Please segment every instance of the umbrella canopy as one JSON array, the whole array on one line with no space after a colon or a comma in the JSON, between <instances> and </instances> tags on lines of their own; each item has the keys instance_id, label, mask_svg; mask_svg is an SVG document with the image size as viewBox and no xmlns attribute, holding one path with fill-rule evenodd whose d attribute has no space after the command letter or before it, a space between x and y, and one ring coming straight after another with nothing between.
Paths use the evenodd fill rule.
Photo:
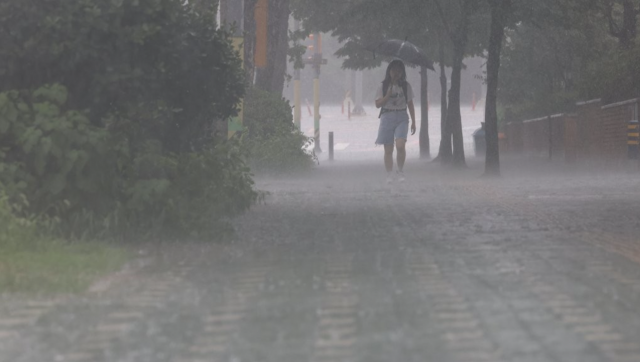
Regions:
<instances>
[{"instance_id":1,"label":"umbrella canopy","mask_svg":"<svg viewBox=\"0 0 640 362\"><path fill-rule=\"evenodd\" d=\"M416 46L408 41L396 39L389 39L365 48L375 53L398 58L408 63L419 66L423 66L429 69L434 70L433 62Z\"/></svg>"}]
</instances>

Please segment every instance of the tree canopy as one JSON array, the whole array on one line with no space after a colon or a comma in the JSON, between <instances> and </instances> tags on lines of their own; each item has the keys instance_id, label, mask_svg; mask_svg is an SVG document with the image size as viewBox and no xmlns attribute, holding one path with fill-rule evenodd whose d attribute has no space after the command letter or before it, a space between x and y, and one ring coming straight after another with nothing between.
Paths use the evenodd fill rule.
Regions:
<instances>
[{"instance_id":1,"label":"tree canopy","mask_svg":"<svg viewBox=\"0 0 640 362\"><path fill-rule=\"evenodd\" d=\"M256 199L251 176L237 147L222 140L227 137L215 137L216 122L237 114L237 105L244 92L244 73L238 52L231 44L230 34L216 26L215 9L174 0L26 0L0 2L0 109L0 193L7 195L12 202L26 201L21 209L24 213L49 216L64 221L61 229L79 235L103 233L168 237L172 235L219 236L223 234L226 219L247 209Z\"/></svg>"},{"instance_id":2,"label":"tree canopy","mask_svg":"<svg viewBox=\"0 0 640 362\"><path fill-rule=\"evenodd\" d=\"M46 1L27 0L16 2L1 2L0 7L0 20L8 31L0 31L0 91L16 89L35 89L46 84L59 83L68 89L68 107L90 111L93 124L100 124L109 119L118 123L133 122L141 132L162 140L166 147L174 151L190 149L204 128L210 128L211 120L225 118L236 112L236 105L244 90L242 74L238 56L231 46L225 33L216 29L214 11L195 12L193 8L173 0L97 1L93 0L65 1Z\"/></svg>"},{"instance_id":3,"label":"tree canopy","mask_svg":"<svg viewBox=\"0 0 640 362\"><path fill-rule=\"evenodd\" d=\"M624 0L565 0L553 2L543 2L544 6L530 7L521 21L508 29L503 57L502 78L500 84L500 106L514 120L570 110L576 101L598 98L608 102L636 97L640 94L638 83L640 76L636 59L639 52L639 46L634 38L635 28L634 21L629 20L629 3L635 3L636 12L633 18L637 18L638 3Z\"/></svg>"},{"instance_id":4,"label":"tree canopy","mask_svg":"<svg viewBox=\"0 0 640 362\"><path fill-rule=\"evenodd\" d=\"M343 67L350 69L365 69L379 66L385 58L381 57L374 58L372 52L363 47L377 43L386 39L407 39L418 46L433 60L440 61L439 52L439 45L445 35L438 15L432 1L414 2L405 1L391 2L380 0L367 1L359 0L342 1L332 0L320 3L306 0L292 0L292 13L295 18L301 20L307 33L315 31L328 32L339 39L344 45L335 54L344 58ZM480 54L484 48L483 41L484 37L474 37L468 49L468 56ZM478 34L477 30L487 26L485 22L480 20L482 16L472 18L474 34ZM447 47L447 56L445 60L449 66L451 59L449 47Z\"/></svg>"}]
</instances>

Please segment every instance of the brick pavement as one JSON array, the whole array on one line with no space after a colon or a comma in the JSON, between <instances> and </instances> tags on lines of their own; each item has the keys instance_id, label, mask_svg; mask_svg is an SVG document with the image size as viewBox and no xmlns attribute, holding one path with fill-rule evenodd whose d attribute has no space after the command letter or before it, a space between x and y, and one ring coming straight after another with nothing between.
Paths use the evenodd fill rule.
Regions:
<instances>
[{"instance_id":1,"label":"brick pavement","mask_svg":"<svg viewBox=\"0 0 640 362\"><path fill-rule=\"evenodd\" d=\"M545 362L566 361L595 362L640 361L640 238L640 225L633 216L640 198L637 175L569 174L558 170L546 175L540 171L507 164L504 179L480 179L481 165L471 162L468 171L447 171L411 157L407 163L407 183L386 186L381 162L349 161L322 164L310 174L287 178L258 179L258 187L271 192L266 201L235 222L238 232L235 241L216 245L189 243L159 246L150 254L154 261L131 278L121 280L99 296L91 295L46 304L16 328L9 325L18 312L0 316L0 340L11 341L0 345L0 360L13 362L68 361L246 361L253 362L350 361L365 362L410 361L467 362L482 361Z\"/></svg>"}]
</instances>

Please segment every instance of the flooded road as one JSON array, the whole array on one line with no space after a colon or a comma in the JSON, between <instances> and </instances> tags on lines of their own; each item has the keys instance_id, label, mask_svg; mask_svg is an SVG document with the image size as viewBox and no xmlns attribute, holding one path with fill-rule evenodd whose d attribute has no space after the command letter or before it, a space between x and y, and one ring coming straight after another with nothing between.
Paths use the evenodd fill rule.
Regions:
<instances>
[{"instance_id":1,"label":"flooded road","mask_svg":"<svg viewBox=\"0 0 640 362\"><path fill-rule=\"evenodd\" d=\"M293 177L258 178L258 188L269 192L265 202L234 222L238 232L235 241L221 244L184 243L143 248L139 264L111 277L85 295L48 300L2 300L0 323L0 361L25 362L58 361L235 361L249 362L356 361L360 362L417 361L461 362L466 361L640 361L640 219L637 214L640 200L638 174L573 174L558 170L545 175L531 167L506 165L503 179L482 179L480 164L471 160L468 171L448 171L429 163L410 158L406 167L407 182L387 185L381 161L324 162L309 174Z\"/></svg>"}]
</instances>

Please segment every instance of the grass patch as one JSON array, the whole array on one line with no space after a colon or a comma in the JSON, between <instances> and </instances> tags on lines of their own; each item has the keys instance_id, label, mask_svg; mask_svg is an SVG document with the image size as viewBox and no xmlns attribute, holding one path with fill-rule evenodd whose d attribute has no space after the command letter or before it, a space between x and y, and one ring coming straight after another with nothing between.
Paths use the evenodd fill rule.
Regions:
<instances>
[{"instance_id":1,"label":"grass patch","mask_svg":"<svg viewBox=\"0 0 640 362\"><path fill-rule=\"evenodd\" d=\"M93 281L101 276L119 269L129 258L129 253L124 249L92 242L85 242L40 241L30 243L24 247L4 245L0 245L0 292L18 292L52 294L65 293L78 293L86 290Z\"/></svg>"},{"instance_id":2,"label":"grass patch","mask_svg":"<svg viewBox=\"0 0 640 362\"><path fill-rule=\"evenodd\" d=\"M47 294L76 293L84 291L98 277L119 269L131 256L125 248L121 248L105 243L79 241L75 242L68 242L54 236L54 223L35 217L20 217L13 211L20 208L10 205L6 196L0 191L0 292L17 292Z\"/></svg>"}]
</instances>

